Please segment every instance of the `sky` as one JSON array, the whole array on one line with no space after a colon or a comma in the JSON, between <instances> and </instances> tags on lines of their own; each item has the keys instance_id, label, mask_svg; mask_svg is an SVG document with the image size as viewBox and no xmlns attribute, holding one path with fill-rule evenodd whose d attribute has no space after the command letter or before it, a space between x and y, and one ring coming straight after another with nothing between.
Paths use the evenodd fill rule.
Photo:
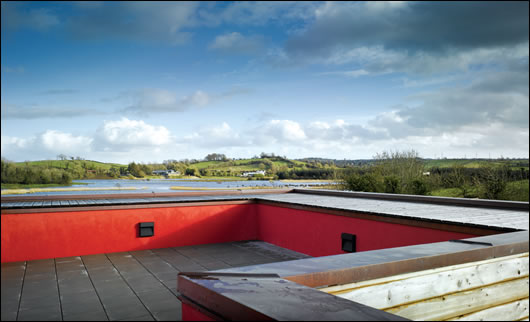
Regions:
<instances>
[{"instance_id":1,"label":"sky","mask_svg":"<svg viewBox=\"0 0 530 322\"><path fill-rule=\"evenodd\" d=\"M249 158L264 152L293 158L370 159L382 152L415 150L423 158L529 158L529 2L204 2L17 2L1 1L1 157L13 161L55 159L60 154L105 162L159 162L170 159L201 159L210 153L221 153L230 158Z\"/></svg>"}]
</instances>

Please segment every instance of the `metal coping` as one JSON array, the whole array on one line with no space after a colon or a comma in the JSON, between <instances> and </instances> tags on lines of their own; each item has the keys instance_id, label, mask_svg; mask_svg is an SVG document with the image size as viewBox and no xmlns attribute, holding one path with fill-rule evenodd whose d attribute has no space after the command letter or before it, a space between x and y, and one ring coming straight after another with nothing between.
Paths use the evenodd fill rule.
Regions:
<instances>
[{"instance_id":1,"label":"metal coping","mask_svg":"<svg viewBox=\"0 0 530 322\"><path fill-rule=\"evenodd\" d=\"M180 273L178 279L178 291L183 302L207 316L217 320L407 320L397 316L319 291L315 287L337 285L464 263L528 252L529 233L527 231L465 239L463 243L445 242L419 245L349 254L297 260L280 263L265 264L211 272L191 273ZM267 274L277 274L282 278L276 278Z\"/></svg>"},{"instance_id":2,"label":"metal coping","mask_svg":"<svg viewBox=\"0 0 530 322\"><path fill-rule=\"evenodd\" d=\"M410 216L405 214L395 214L382 211L373 211L336 207L332 205L317 205L294 200L281 200L267 199L267 195L281 196L293 193L298 195L338 197L345 198L359 198L425 204L435 204L443 206L447 206L501 209L512 211L528 210L528 202L521 202L486 200L475 200L456 198L447 198L424 196L402 195L324 190L306 189L266 189L249 192L233 191L159 193L155 194L136 194L88 195L9 197L2 197L2 214L16 214L54 212L88 211L126 209L193 206L229 204L242 204L255 203L313 211L372 220L398 223L415 226L461 232L468 232L472 230L475 235L486 235L494 233L524 230L524 228L511 227L478 222L444 220L435 218Z\"/></svg>"},{"instance_id":3,"label":"metal coping","mask_svg":"<svg viewBox=\"0 0 530 322\"><path fill-rule=\"evenodd\" d=\"M530 210L529 202L497 200L444 197L416 195L394 194L382 193L360 192L328 190L304 189L296 188L289 192L296 193L313 194L320 195L355 198L361 198L393 201L414 202L421 203L445 205L471 207L490 208L512 210Z\"/></svg>"},{"instance_id":4,"label":"metal coping","mask_svg":"<svg viewBox=\"0 0 530 322\"><path fill-rule=\"evenodd\" d=\"M182 202L186 198L198 198L204 201L213 200L217 200L221 197L227 197L231 200L238 199L258 199L259 195L295 193L348 198L359 198L394 201L409 202L444 205L513 210L530 210L529 203L527 202L496 200L474 199L429 196L360 192L343 191L316 189L257 189L252 191L234 190L199 192L140 193L108 194L84 195L27 196L1 196L2 209L16 207L7 205L14 203L19 203L17 207L24 208L29 208L36 207L35 203L47 201L63 201L72 200L94 202L100 201L107 204L127 204L134 203L131 199L136 200L140 203L152 203L175 202L179 200L169 200L166 198L182 198ZM37 207L48 207L51 205L41 205ZM70 204L61 205L58 206L70 206ZM24 206L20 203L27 203ZM78 206L83 206L86 204L81 204Z\"/></svg>"}]
</instances>

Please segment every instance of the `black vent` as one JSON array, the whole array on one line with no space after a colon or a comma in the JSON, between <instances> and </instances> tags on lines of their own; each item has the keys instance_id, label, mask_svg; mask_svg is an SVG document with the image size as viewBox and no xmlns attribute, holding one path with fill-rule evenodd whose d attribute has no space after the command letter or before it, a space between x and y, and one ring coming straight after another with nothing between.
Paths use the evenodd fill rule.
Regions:
<instances>
[{"instance_id":1,"label":"black vent","mask_svg":"<svg viewBox=\"0 0 530 322\"><path fill-rule=\"evenodd\" d=\"M356 235L351 234L347 233L343 233L341 234L342 242L342 249L344 252L348 252L353 253L351 252L356 252Z\"/></svg>"},{"instance_id":2,"label":"black vent","mask_svg":"<svg viewBox=\"0 0 530 322\"><path fill-rule=\"evenodd\" d=\"M144 223L139 223L139 237L149 237L154 236L154 222L142 222Z\"/></svg>"}]
</instances>

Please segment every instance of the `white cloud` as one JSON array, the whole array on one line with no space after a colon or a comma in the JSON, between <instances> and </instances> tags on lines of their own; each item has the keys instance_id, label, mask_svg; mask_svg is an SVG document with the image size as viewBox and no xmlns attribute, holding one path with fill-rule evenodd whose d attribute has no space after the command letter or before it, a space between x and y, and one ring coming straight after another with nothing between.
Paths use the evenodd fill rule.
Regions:
<instances>
[{"instance_id":1,"label":"white cloud","mask_svg":"<svg viewBox=\"0 0 530 322\"><path fill-rule=\"evenodd\" d=\"M142 113L155 112L181 112L194 107L202 107L208 105L211 101L210 95L200 90L196 91L190 95L178 98L175 93L164 89L149 88L127 93L124 95L134 102L124 110L129 111Z\"/></svg>"},{"instance_id":2,"label":"white cloud","mask_svg":"<svg viewBox=\"0 0 530 322\"><path fill-rule=\"evenodd\" d=\"M238 32L233 32L217 36L208 48L224 52L239 54L251 54L258 53L263 47L263 45L260 37L257 36L249 37L244 36Z\"/></svg>"},{"instance_id":3,"label":"white cloud","mask_svg":"<svg viewBox=\"0 0 530 322\"><path fill-rule=\"evenodd\" d=\"M162 42L174 45L185 43L191 37L191 33L183 30L196 24L195 15L199 3L180 1L172 2L144 1L135 1L119 4L103 2L93 6L80 6L75 19L71 19L67 22L66 29L79 39L122 39L146 42Z\"/></svg>"},{"instance_id":4,"label":"white cloud","mask_svg":"<svg viewBox=\"0 0 530 322\"><path fill-rule=\"evenodd\" d=\"M314 15L314 10L321 4L314 2L282 1L259 1L255 2L243 1L224 3L221 9L212 4L210 8L204 7L198 11L198 17L201 23L212 26L216 26L222 23L228 23L242 25L260 26L273 23L282 24L287 21L312 19Z\"/></svg>"},{"instance_id":5,"label":"white cloud","mask_svg":"<svg viewBox=\"0 0 530 322\"><path fill-rule=\"evenodd\" d=\"M288 120L271 120L265 126L262 131L265 135L273 138L278 141L283 142L287 141L291 141L291 142L304 140L306 138L306 134L300 124L294 121Z\"/></svg>"},{"instance_id":6,"label":"white cloud","mask_svg":"<svg viewBox=\"0 0 530 322\"><path fill-rule=\"evenodd\" d=\"M159 146L167 144L171 142L172 138L168 129L163 126L156 126L148 124L141 120L130 120L124 117L117 121L104 121L102 127L101 125L96 134L97 140L95 147L96 149L109 151L114 149L123 150L131 149L133 147L140 147Z\"/></svg>"},{"instance_id":7,"label":"white cloud","mask_svg":"<svg viewBox=\"0 0 530 322\"><path fill-rule=\"evenodd\" d=\"M124 99L133 102L121 111L132 112L143 114L152 113L168 113L181 112L195 108L200 108L212 105L222 100L230 98L237 95L248 94L252 90L245 88L235 87L224 92L211 94L201 90L197 90L189 95L178 97L174 92L163 89L150 88L124 93L115 99Z\"/></svg>"},{"instance_id":8,"label":"white cloud","mask_svg":"<svg viewBox=\"0 0 530 322\"><path fill-rule=\"evenodd\" d=\"M200 90L198 90L191 95L183 98L180 102L181 105L186 106L204 106L208 104L211 100L210 96L206 93Z\"/></svg>"},{"instance_id":9,"label":"white cloud","mask_svg":"<svg viewBox=\"0 0 530 322\"><path fill-rule=\"evenodd\" d=\"M6 136L2 135L1 140L1 145L2 155L11 160L17 161L46 159L53 159L60 153L73 156L86 155L91 152L93 138L81 135L76 135L55 130L46 130L45 132L24 138L18 137Z\"/></svg>"},{"instance_id":10,"label":"white cloud","mask_svg":"<svg viewBox=\"0 0 530 322\"><path fill-rule=\"evenodd\" d=\"M343 76L356 78L358 77L373 74L363 69L356 69L358 70L340 71L324 72L317 74L320 75L338 75Z\"/></svg>"},{"instance_id":11,"label":"white cloud","mask_svg":"<svg viewBox=\"0 0 530 322\"><path fill-rule=\"evenodd\" d=\"M1 148L2 154L6 154L9 150L14 149L22 149L28 147L35 139L34 137L30 138L22 138L2 135L1 138Z\"/></svg>"},{"instance_id":12,"label":"white cloud","mask_svg":"<svg viewBox=\"0 0 530 322\"><path fill-rule=\"evenodd\" d=\"M59 118L69 118L80 117L88 115L102 115L108 113L102 111L90 108L80 108L71 106L67 107L51 106L23 106L6 103L2 103L1 112L2 119L23 119L27 120L31 119L52 118L54 119Z\"/></svg>"},{"instance_id":13,"label":"white cloud","mask_svg":"<svg viewBox=\"0 0 530 322\"><path fill-rule=\"evenodd\" d=\"M237 131L233 130L227 122L221 123L223 124L211 126L201 128L190 135L184 136L181 141L182 142L194 147L212 148L231 147L241 147L250 145L251 138L240 135Z\"/></svg>"},{"instance_id":14,"label":"white cloud","mask_svg":"<svg viewBox=\"0 0 530 322\"><path fill-rule=\"evenodd\" d=\"M75 151L82 151L89 152L91 144L93 140L92 138L83 136L75 136L70 133L66 133L54 130L48 130L40 136L40 141L44 147L48 150L53 151L67 151L71 153Z\"/></svg>"},{"instance_id":15,"label":"white cloud","mask_svg":"<svg viewBox=\"0 0 530 322\"><path fill-rule=\"evenodd\" d=\"M350 65L348 70L326 72L322 74L358 77L368 75L378 75L392 73L405 73L411 75L430 75L437 73L443 74L467 71L477 66L482 67L490 65L508 64L513 61L528 58L528 3L511 2L506 6L498 2L491 2L484 4L469 2L460 2L447 6L432 2L324 2L315 12L314 21L310 21L303 30L288 39L281 55L272 56L284 66L296 64Z\"/></svg>"}]
</instances>

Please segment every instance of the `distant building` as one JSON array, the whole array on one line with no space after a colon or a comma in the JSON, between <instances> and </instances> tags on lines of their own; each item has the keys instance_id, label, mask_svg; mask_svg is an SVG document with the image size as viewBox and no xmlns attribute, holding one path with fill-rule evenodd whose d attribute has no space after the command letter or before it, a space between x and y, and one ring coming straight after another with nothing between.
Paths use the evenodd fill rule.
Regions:
<instances>
[{"instance_id":1,"label":"distant building","mask_svg":"<svg viewBox=\"0 0 530 322\"><path fill-rule=\"evenodd\" d=\"M161 175L165 176L176 175L180 175L180 173L179 171L175 171L170 169L171 170L156 170L152 171L152 174L155 175Z\"/></svg>"},{"instance_id":2,"label":"distant building","mask_svg":"<svg viewBox=\"0 0 530 322\"><path fill-rule=\"evenodd\" d=\"M251 177L257 175L265 175L266 173L266 171L264 170L259 170L257 171L249 172L245 172L240 175L243 177Z\"/></svg>"}]
</instances>

